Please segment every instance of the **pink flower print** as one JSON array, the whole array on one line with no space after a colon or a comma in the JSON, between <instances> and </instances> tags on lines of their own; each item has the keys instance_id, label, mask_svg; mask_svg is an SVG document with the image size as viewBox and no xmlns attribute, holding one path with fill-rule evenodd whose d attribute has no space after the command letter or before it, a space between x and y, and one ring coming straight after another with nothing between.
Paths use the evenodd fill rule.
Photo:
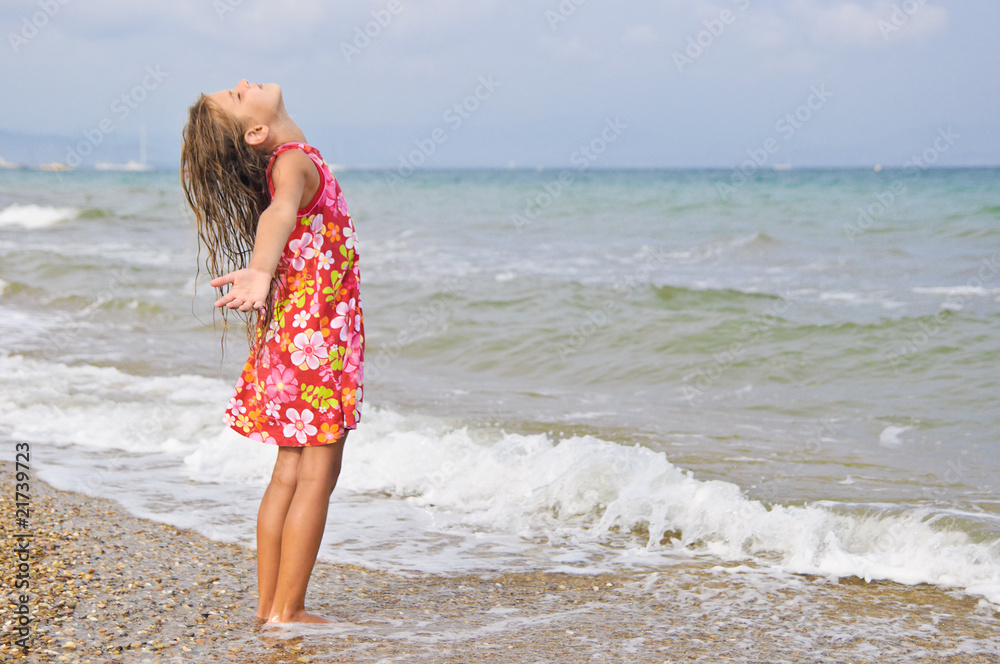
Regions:
<instances>
[{"instance_id":1,"label":"pink flower print","mask_svg":"<svg viewBox=\"0 0 1000 664\"><path fill-rule=\"evenodd\" d=\"M269 418L277 418L280 413L280 407L277 402L273 401L269 401L265 407L265 415Z\"/></svg>"},{"instance_id":2,"label":"pink flower print","mask_svg":"<svg viewBox=\"0 0 1000 664\"><path fill-rule=\"evenodd\" d=\"M224 416L224 421L227 426L232 427L236 422L236 418L231 412L227 410Z\"/></svg>"},{"instance_id":3,"label":"pink flower print","mask_svg":"<svg viewBox=\"0 0 1000 664\"><path fill-rule=\"evenodd\" d=\"M243 401L233 396L229 403L229 411L235 416L246 413L246 408L243 403Z\"/></svg>"},{"instance_id":4,"label":"pink flower print","mask_svg":"<svg viewBox=\"0 0 1000 664\"><path fill-rule=\"evenodd\" d=\"M320 253L318 256L318 265L319 269L327 270L331 269L333 258L333 251L327 251L324 253Z\"/></svg>"},{"instance_id":5,"label":"pink flower print","mask_svg":"<svg viewBox=\"0 0 1000 664\"><path fill-rule=\"evenodd\" d=\"M323 217L322 213L321 213L314 216L310 226L310 230L313 234L317 234L321 233L324 224L323 221Z\"/></svg>"},{"instance_id":6,"label":"pink flower print","mask_svg":"<svg viewBox=\"0 0 1000 664\"><path fill-rule=\"evenodd\" d=\"M349 373L350 373L359 368L360 360L360 353L355 343L351 343L346 350L343 362L343 371Z\"/></svg>"},{"instance_id":7,"label":"pink flower print","mask_svg":"<svg viewBox=\"0 0 1000 664\"><path fill-rule=\"evenodd\" d=\"M351 324L353 322L356 327L360 328L360 320L355 322L354 312L356 307L355 299L351 298L348 302L339 302L335 309L336 315L331 323L334 332L340 330L340 337L341 341L347 341L349 337Z\"/></svg>"},{"instance_id":8,"label":"pink flower print","mask_svg":"<svg viewBox=\"0 0 1000 664\"><path fill-rule=\"evenodd\" d=\"M328 207L336 207L336 203L338 194L336 185L334 181L329 181L324 191L325 198L323 204Z\"/></svg>"},{"instance_id":9,"label":"pink flower print","mask_svg":"<svg viewBox=\"0 0 1000 664\"><path fill-rule=\"evenodd\" d=\"M249 435L249 439L270 444L276 444L275 439L268 434L267 435L257 432L255 432Z\"/></svg>"},{"instance_id":10,"label":"pink flower print","mask_svg":"<svg viewBox=\"0 0 1000 664\"><path fill-rule=\"evenodd\" d=\"M301 311L295 314L293 322L293 327L305 329L307 327L310 317L310 312L305 311Z\"/></svg>"},{"instance_id":11,"label":"pink flower print","mask_svg":"<svg viewBox=\"0 0 1000 664\"><path fill-rule=\"evenodd\" d=\"M312 370L316 370L320 365L320 360L328 358L328 349L325 344L321 330L312 332L308 330L296 335L290 347L292 351L290 360L300 369L307 367Z\"/></svg>"},{"instance_id":12,"label":"pink flower print","mask_svg":"<svg viewBox=\"0 0 1000 664\"><path fill-rule=\"evenodd\" d=\"M297 395L299 391L298 386L298 381L295 377L292 369L279 365L273 369L266 382L266 391L268 398L272 400L276 399L282 403L287 403L293 400Z\"/></svg>"},{"instance_id":13,"label":"pink flower print","mask_svg":"<svg viewBox=\"0 0 1000 664\"><path fill-rule=\"evenodd\" d=\"M347 208L346 200L342 192L340 192L337 198L336 204L337 210L341 215L347 216L349 215L348 206Z\"/></svg>"},{"instance_id":14,"label":"pink flower print","mask_svg":"<svg viewBox=\"0 0 1000 664\"><path fill-rule=\"evenodd\" d=\"M355 230L352 226L349 225L344 227L344 246L349 250L355 250L357 247L357 242Z\"/></svg>"},{"instance_id":15,"label":"pink flower print","mask_svg":"<svg viewBox=\"0 0 1000 664\"><path fill-rule=\"evenodd\" d=\"M313 239L311 233L305 233L299 238L288 242L288 249L292 251L291 265L294 270L302 270L305 265L305 260L310 259L315 255L315 250L312 245Z\"/></svg>"},{"instance_id":16,"label":"pink flower print","mask_svg":"<svg viewBox=\"0 0 1000 664\"><path fill-rule=\"evenodd\" d=\"M293 437L302 445L306 443L308 436L314 436L317 432L317 428L309 423L314 419L313 413L307 409L303 409L301 414L294 409L290 408L286 411L289 423L284 425L283 431L283 435L288 438Z\"/></svg>"}]
</instances>

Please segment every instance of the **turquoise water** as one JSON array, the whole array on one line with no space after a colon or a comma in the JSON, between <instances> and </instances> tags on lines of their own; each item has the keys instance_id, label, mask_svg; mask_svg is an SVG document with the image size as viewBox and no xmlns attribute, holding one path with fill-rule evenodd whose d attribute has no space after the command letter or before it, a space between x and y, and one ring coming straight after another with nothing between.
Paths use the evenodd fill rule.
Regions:
<instances>
[{"instance_id":1,"label":"turquoise water","mask_svg":"<svg viewBox=\"0 0 1000 664\"><path fill-rule=\"evenodd\" d=\"M1000 407L1000 169L957 169L920 171L813 170L763 173L735 191L719 193L726 171L571 171L473 171L421 171L394 185L379 171L338 172L358 229L368 342L365 403L407 416L443 418L456 427L559 438L589 435L628 448L638 443L705 481L727 481L763 505L826 504L839 511L899 513L920 509L985 544L1000 539ZM190 374L232 385L245 356L241 329L229 335L223 361L204 273L195 289L196 247L175 172L147 174L0 172L0 353L41 363L106 368L153 380ZM29 227L15 217L37 219L67 207L64 219ZM205 413L223 413L224 401L205 404ZM9 419L8 436L25 429Z\"/></svg>"}]
</instances>

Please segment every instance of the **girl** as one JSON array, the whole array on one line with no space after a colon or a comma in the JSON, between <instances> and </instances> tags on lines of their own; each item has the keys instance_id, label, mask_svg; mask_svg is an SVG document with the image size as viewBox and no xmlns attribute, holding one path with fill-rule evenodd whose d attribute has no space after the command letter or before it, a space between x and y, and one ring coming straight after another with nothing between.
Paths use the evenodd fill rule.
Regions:
<instances>
[{"instance_id":1,"label":"girl","mask_svg":"<svg viewBox=\"0 0 1000 664\"><path fill-rule=\"evenodd\" d=\"M222 296L214 303L224 313L235 308L245 316L251 351L225 417L231 427L252 440L278 445L273 475L261 501L257 520L258 620L273 622L330 622L304 610L305 593L325 527L329 498L338 478L347 431L355 428L360 417L364 339L355 232L340 186L317 151L286 112L279 85L241 82L234 88L198 97L184 129L181 168L184 193L196 216L199 237L207 252L206 266Z\"/></svg>"}]
</instances>

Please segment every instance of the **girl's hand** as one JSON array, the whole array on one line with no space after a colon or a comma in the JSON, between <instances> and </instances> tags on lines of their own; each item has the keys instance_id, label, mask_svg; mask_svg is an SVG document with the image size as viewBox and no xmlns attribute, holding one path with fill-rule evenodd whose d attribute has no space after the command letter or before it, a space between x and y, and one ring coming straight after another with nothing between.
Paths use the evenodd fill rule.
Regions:
<instances>
[{"instance_id":1,"label":"girl's hand","mask_svg":"<svg viewBox=\"0 0 1000 664\"><path fill-rule=\"evenodd\" d=\"M218 288L226 284L232 284L230 290L215 302L215 307L237 308L241 311L245 312L253 308L261 310L265 307L270 290L272 275L254 268L244 268L219 277L210 282L210 286Z\"/></svg>"}]
</instances>

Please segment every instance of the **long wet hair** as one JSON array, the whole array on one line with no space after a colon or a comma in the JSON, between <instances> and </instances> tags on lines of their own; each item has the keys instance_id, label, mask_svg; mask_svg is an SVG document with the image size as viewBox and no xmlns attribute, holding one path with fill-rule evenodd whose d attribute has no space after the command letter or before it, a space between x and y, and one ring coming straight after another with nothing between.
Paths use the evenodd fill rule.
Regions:
<instances>
[{"instance_id":1,"label":"long wet hair","mask_svg":"<svg viewBox=\"0 0 1000 664\"><path fill-rule=\"evenodd\" d=\"M243 138L247 127L202 93L189 110L189 119L183 130L183 142L180 165L182 186L188 203L195 215L199 240L198 257L198 272L200 276L202 248L206 251L204 267L212 278L246 267L252 253L258 220L271 201L266 176L270 155L248 144ZM224 327L223 346L228 323L227 313L234 311L245 321L249 346L256 351L263 339L264 327L273 315L277 291L276 278L263 311L252 309L246 313L222 307Z\"/></svg>"}]
</instances>

